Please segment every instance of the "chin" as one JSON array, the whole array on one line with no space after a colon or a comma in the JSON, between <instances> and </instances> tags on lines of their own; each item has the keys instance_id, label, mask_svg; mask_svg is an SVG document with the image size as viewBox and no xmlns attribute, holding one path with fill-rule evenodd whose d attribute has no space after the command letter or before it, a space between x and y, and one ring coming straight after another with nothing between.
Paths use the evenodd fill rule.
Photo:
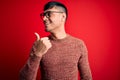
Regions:
<instances>
[{"instance_id":1,"label":"chin","mask_svg":"<svg viewBox=\"0 0 120 80\"><path fill-rule=\"evenodd\" d=\"M50 32L50 30L49 29L45 29L46 32Z\"/></svg>"},{"instance_id":2,"label":"chin","mask_svg":"<svg viewBox=\"0 0 120 80\"><path fill-rule=\"evenodd\" d=\"M46 32L49 32L49 30L45 29Z\"/></svg>"}]
</instances>

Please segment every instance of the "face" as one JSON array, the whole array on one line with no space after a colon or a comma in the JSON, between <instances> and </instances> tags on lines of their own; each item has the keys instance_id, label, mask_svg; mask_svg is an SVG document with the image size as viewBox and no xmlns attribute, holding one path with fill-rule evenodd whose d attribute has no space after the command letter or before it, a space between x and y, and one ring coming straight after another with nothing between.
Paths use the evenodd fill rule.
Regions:
<instances>
[{"instance_id":1,"label":"face","mask_svg":"<svg viewBox=\"0 0 120 80\"><path fill-rule=\"evenodd\" d=\"M47 9L46 12L45 10L43 14L40 14L43 16L43 20L45 25L45 30L48 32L60 31L58 30L64 25L65 19L65 13L63 11L53 7L54 8Z\"/></svg>"}]
</instances>

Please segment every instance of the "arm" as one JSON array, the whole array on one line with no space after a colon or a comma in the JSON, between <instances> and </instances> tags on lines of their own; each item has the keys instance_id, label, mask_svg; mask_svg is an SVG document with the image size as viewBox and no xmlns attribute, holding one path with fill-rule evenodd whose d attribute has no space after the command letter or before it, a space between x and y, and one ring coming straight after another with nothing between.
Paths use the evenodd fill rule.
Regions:
<instances>
[{"instance_id":1,"label":"arm","mask_svg":"<svg viewBox=\"0 0 120 80\"><path fill-rule=\"evenodd\" d=\"M39 68L39 65L41 58L36 56L37 55L30 55L30 56L27 62L21 70L20 73L20 80L36 80L38 68Z\"/></svg>"},{"instance_id":2,"label":"arm","mask_svg":"<svg viewBox=\"0 0 120 80\"><path fill-rule=\"evenodd\" d=\"M88 59L88 54L86 46L85 45L83 41L80 46L81 54L81 56L78 63L78 66L80 74L81 80L92 80L92 76L89 64Z\"/></svg>"},{"instance_id":3,"label":"arm","mask_svg":"<svg viewBox=\"0 0 120 80\"><path fill-rule=\"evenodd\" d=\"M33 45L31 50L29 58L27 62L21 70L20 73L20 80L36 80L37 73L40 63L40 61L43 55L47 52L50 47L51 49L51 44L47 37L41 38L41 40L39 36L36 32L35 34L37 38L37 39Z\"/></svg>"}]
</instances>

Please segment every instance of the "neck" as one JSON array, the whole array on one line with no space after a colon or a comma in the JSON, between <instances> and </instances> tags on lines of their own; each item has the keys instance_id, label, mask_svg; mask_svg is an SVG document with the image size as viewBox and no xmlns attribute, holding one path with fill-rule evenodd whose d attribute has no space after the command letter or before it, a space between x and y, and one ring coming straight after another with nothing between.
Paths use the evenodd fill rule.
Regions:
<instances>
[{"instance_id":1,"label":"neck","mask_svg":"<svg viewBox=\"0 0 120 80\"><path fill-rule=\"evenodd\" d=\"M64 29L63 30L51 33L51 37L54 39L62 39L66 37L67 35L67 34Z\"/></svg>"}]
</instances>

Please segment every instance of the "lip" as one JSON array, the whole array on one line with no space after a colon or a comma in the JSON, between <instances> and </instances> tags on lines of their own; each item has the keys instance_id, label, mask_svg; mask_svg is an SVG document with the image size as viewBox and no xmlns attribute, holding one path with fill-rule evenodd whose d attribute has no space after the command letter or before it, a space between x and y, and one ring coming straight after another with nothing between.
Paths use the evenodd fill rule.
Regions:
<instances>
[{"instance_id":1,"label":"lip","mask_svg":"<svg viewBox=\"0 0 120 80\"><path fill-rule=\"evenodd\" d=\"M51 23L49 22L44 22L45 25L49 25Z\"/></svg>"},{"instance_id":2,"label":"lip","mask_svg":"<svg viewBox=\"0 0 120 80\"><path fill-rule=\"evenodd\" d=\"M50 24L48 23L44 23L46 26Z\"/></svg>"}]
</instances>

